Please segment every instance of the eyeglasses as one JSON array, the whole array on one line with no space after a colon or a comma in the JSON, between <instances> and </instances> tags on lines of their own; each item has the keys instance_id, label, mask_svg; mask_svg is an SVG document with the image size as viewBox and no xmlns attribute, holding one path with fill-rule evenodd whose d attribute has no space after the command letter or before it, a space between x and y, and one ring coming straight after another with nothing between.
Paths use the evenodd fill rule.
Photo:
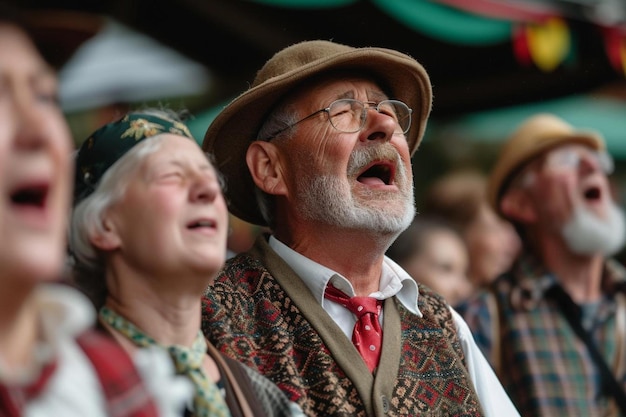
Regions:
<instances>
[{"instance_id":1,"label":"eyeglasses","mask_svg":"<svg viewBox=\"0 0 626 417\"><path fill-rule=\"evenodd\" d=\"M264 140L268 141L276 137L283 132L316 115L323 112L327 113L330 123L338 131L346 133L354 133L360 131L365 125L367 118L368 109L374 110L393 119L400 127L403 134L408 132L411 125L411 117L412 109L408 105L401 101L397 100L385 100L378 102L363 102L353 99L340 99L331 103L328 107L319 110L280 130L269 136Z\"/></svg>"},{"instance_id":2,"label":"eyeglasses","mask_svg":"<svg viewBox=\"0 0 626 417\"><path fill-rule=\"evenodd\" d=\"M582 147L576 146L570 146L557 149L547 154L544 160L544 166L553 169L577 169L580 165L583 158L589 158L601 171L607 175L612 174L614 167L614 163L612 158L607 152L601 151L597 151Z\"/></svg>"},{"instance_id":3,"label":"eyeglasses","mask_svg":"<svg viewBox=\"0 0 626 417\"><path fill-rule=\"evenodd\" d=\"M605 151L598 151L579 146L565 146L567 147L558 148L549 152L543 157L541 166L553 170L573 170L578 169L584 157L591 161L598 169L606 175L610 175L614 169L614 162L611 156ZM533 183L536 177L536 172L532 171L523 171L519 178L519 184L523 186L528 186Z\"/></svg>"}]
</instances>

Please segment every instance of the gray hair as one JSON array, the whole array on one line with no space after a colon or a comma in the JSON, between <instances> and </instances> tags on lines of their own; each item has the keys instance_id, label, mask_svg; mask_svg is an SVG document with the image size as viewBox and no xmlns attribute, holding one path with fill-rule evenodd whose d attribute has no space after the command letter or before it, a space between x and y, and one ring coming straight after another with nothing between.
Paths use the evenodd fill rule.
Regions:
<instances>
[{"instance_id":1,"label":"gray hair","mask_svg":"<svg viewBox=\"0 0 626 417\"><path fill-rule=\"evenodd\" d=\"M147 156L157 151L162 145L165 134L160 134L143 141L131 149L111 166L103 176L93 193L78 204L74 209L71 216L69 235L69 247L74 259L74 279L79 288L87 294L98 308L103 302L106 295L105 269L105 261L101 253L91 242L90 237L98 233L104 232L103 217L106 211L123 196L127 188L127 179L138 169L140 162Z\"/></svg>"}]
</instances>

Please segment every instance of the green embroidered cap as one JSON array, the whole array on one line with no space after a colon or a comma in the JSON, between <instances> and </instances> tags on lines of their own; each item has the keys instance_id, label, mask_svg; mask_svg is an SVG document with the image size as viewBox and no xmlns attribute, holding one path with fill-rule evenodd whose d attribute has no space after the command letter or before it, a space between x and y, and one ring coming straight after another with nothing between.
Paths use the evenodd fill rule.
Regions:
<instances>
[{"instance_id":1,"label":"green embroidered cap","mask_svg":"<svg viewBox=\"0 0 626 417\"><path fill-rule=\"evenodd\" d=\"M75 157L74 206L91 194L96 188L100 180L107 170L120 158L136 145L145 139L163 133L170 133L194 139L188 128L183 122L175 120L164 113L160 115L149 113L136 112L128 114L116 121L105 125L98 129L83 142Z\"/></svg>"}]
</instances>

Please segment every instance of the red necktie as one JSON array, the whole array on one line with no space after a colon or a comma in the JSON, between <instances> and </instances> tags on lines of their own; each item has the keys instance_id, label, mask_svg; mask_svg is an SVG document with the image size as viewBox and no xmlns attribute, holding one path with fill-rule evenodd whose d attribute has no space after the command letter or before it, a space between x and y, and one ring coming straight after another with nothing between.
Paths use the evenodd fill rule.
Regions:
<instances>
[{"instance_id":1,"label":"red necktie","mask_svg":"<svg viewBox=\"0 0 626 417\"><path fill-rule=\"evenodd\" d=\"M0 416L20 417L24 408L28 402L39 395L44 388L56 369L56 360L45 365L36 380L25 386L12 386L0 385Z\"/></svg>"},{"instance_id":2,"label":"red necktie","mask_svg":"<svg viewBox=\"0 0 626 417\"><path fill-rule=\"evenodd\" d=\"M379 323L379 314L381 310L382 301L371 297L350 297L330 284L326 286L325 297L345 307L358 317L352 335L352 341L372 373L379 364L382 336L382 330Z\"/></svg>"}]
</instances>

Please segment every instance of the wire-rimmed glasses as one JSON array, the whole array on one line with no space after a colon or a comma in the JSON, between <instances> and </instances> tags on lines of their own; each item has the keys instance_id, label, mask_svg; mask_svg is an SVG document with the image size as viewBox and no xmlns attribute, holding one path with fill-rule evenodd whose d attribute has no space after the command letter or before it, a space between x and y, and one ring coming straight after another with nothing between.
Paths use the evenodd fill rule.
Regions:
<instances>
[{"instance_id":1,"label":"wire-rimmed glasses","mask_svg":"<svg viewBox=\"0 0 626 417\"><path fill-rule=\"evenodd\" d=\"M287 130L308 119L309 119L322 112L326 112L331 125L340 132L349 133L354 133L360 131L365 125L367 118L368 110L371 109L394 119L401 129L403 134L408 132L411 125L411 117L412 109L408 105L401 101L397 100L384 100L377 103L368 101L364 102L354 99L339 99L331 103L328 107L321 109L274 133L264 140L269 141Z\"/></svg>"}]
</instances>

